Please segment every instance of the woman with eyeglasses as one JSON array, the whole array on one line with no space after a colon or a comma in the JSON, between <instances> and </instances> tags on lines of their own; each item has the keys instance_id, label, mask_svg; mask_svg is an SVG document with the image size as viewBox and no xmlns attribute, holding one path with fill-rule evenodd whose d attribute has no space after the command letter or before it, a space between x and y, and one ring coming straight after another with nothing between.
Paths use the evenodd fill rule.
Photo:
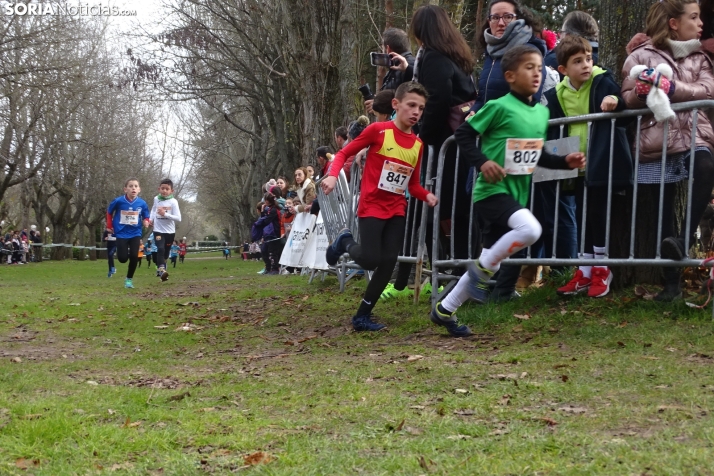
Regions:
<instances>
[{"instance_id":1,"label":"woman with eyeglasses","mask_svg":"<svg viewBox=\"0 0 714 476\"><path fill-rule=\"evenodd\" d=\"M541 31L541 25L532 15L529 10L523 7L518 0L491 0L488 5L488 16L482 27L482 34L479 38L480 46L485 55L483 67L478 83L478 98L471 110L477 112L488 100L497 99L509 93L510 88L504 77L500 65L501 59L506 52L515 46L526 44L530 44L536 47L544 57L546 53L545 42L538 37ZM541 89L533 98L540 102Z\"/></svg>"}]
</instances>

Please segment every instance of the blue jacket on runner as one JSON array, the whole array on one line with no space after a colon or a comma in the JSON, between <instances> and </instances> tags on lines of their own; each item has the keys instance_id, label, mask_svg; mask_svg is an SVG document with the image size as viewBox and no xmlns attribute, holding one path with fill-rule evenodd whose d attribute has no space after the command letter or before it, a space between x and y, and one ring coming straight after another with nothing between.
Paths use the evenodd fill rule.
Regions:
<instances>
[{"instance_id":1,"label":"blue jacket on runner","mask_svg":"<svg viewBox=\"0 0 714 476\"><path fill-rule=\"evenodd\" d=\"M142 198L136 197L133 201L129 201L125 194L113 200L109 205L107 214L111 217L111 221L114 233L117 238L124 239L128 239L142 236L142 225L144 220L149 218L151 210Z\"/></svg>"}]
</instances>

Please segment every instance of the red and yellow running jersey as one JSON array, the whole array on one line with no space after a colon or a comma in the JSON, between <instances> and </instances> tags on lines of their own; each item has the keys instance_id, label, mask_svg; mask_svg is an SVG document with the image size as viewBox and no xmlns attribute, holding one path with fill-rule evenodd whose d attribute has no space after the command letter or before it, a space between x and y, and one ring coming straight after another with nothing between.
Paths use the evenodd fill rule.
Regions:
<instances>
[{"instance_id":1,"label":"red and yellow running jersey","mask_svg":"<svg viewBox=\"0 0 714 476\"><path fill-rule=\"evenodd\" d=\"M402 132L392 121L371 124L354 140L337 153L330 168L329 175L337 177L347 158L356 154L364 148L369 147L362 177L360 199L357 213L359 217L371 217L383 219L406 215L406 199L404 193L407 189L410 195L424 202L429 192L420 185L420 170L424 146L422 142L415 134Z\"/></svg>"}]
</instances>

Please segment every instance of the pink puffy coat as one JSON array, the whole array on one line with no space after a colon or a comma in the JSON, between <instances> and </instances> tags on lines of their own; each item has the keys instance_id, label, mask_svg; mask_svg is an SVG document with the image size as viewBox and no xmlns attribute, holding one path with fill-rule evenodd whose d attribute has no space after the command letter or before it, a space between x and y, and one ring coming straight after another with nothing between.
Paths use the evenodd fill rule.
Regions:
<instances>
[{"instance_id":1,"label":"pink puffy coat","mask_svg":"<svg viewBox=\"0 0 714 476\"><path fill-rule=\"evenodd\" d=\"M632 109L647 108L645 100L638 97L635 91L635 80L628 77L630 70L637 65L644 65L653 68L662 63L668 63L674 72L675 92L669 100L673 103L701 100L714 99L714 75L710 58L700 49L676 61L669 52L655 48L646 35L641 33L634 36L627 47L628 56L623 67L622 96L628 108ZM652 115L643 116L640 138L640 162L652 162L661 160L663 143L664 123L657 123ZM684 111L677 113L675 118L669 121L667 148L667 155L679 153L691 149L692 112ZM696 145L714 149L714 131L706 111L698 110Z\"/></svg>"}]
</instances>

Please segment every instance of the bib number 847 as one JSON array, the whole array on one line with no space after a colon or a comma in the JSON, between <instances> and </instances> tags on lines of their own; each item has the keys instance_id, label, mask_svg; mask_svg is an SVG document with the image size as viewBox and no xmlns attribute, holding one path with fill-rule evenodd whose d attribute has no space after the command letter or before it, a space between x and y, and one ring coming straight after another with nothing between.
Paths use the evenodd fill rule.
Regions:
<instances>
[{"instance_id":1,"label":"bib number 847","mask_svg":"<svg viewBox=\"0 0 714 476\"><path fill-rule=\"evenodd\" d=\"M388 172L385 177L386 181L394 184L399 186L403 186L406 181L408 177L405 175L393 172Z\"/></svg>"}]
</instances>

